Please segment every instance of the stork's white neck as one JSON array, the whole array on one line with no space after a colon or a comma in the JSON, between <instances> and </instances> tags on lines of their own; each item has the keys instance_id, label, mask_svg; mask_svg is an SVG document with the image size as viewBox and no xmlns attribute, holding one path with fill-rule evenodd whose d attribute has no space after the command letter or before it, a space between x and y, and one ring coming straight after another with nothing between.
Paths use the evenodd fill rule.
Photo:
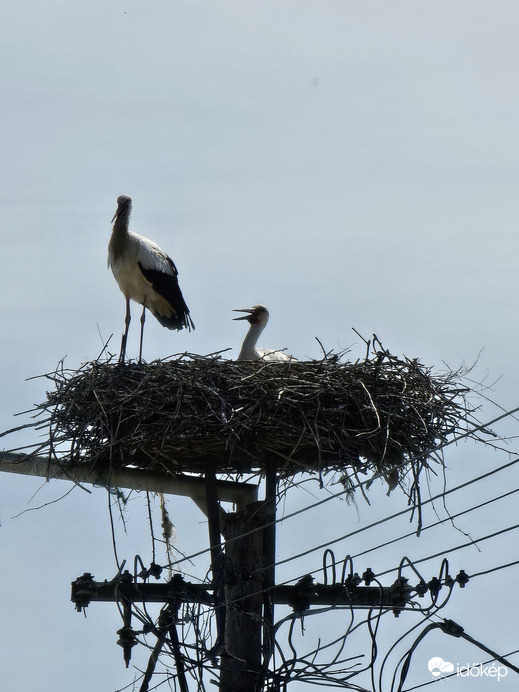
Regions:
<instances>
[{"instance_id":1,"label":"stork's white neck","mask_svg":"<svg viewBox=\"0 0 519 692\"><path fill-rule=\"evenodd\" d=\"M257 351L256 346L259 337L266 325L267 322L251 325L243 342L241 350L238 359L241 360L258 360L262 355Z\"/></svg>"}]
</instances>

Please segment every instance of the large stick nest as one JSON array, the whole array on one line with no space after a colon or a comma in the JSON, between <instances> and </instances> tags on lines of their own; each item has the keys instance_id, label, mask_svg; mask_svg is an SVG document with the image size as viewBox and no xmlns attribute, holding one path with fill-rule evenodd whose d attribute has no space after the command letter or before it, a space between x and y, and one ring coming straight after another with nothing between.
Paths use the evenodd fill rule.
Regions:
<instances>
[{"instance_id":1,"label":"large stick nest","mask_svg":"<svg viewBox=\"0 0 519 692\"><path fill-rule=\"evenodd\" d=\"M341 362L337 356L328 356L319 361L280 363L226 361L218 356L203 357L185 354L167 361L123 365L98 361L86 364L78 371L59 370L51 376L56 388L41 407L50 414L50 446L62 463L84 463L98 467L131 466L174 473L211 471L228 474L263 471L267 461L277 464L279 475L287 477L300 471L320 472L339 471L345 478L360 471L382 475L393 488L412 467L414 479L448 437L462 432L466 417L465 388L460 386L455 372L437 375L416 360L400 359L383 350L359 362Z\"/></svg>"}]
</instances>

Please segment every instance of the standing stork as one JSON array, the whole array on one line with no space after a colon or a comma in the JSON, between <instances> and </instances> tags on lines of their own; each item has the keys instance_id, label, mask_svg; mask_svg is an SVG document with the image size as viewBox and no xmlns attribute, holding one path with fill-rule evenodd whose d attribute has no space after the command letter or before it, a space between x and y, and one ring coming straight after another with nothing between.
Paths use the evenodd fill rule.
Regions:
<instances>
[{"instance_id":1,"label":"standing stork","mask_svg":"<svg viewBox=\"0 0 519 692\"><path fill-rule=\"evenodd\" d=\"M262 305L256 305L251 308L245 309L236 309L235 312L242 312L247 314L241 317L233 318L236 320L248 320L250 327L244 340L237 360L242 361L255 361L259 360L270 361L297 361L291 356L286 354L280 350L256 348L256 344L269 319L269 313L266 307Z\"/></svg>"},{"instance_id":2,"label":"standing stork","mask_svg":"<svg viewBox=\"0 0 519 692\"><path fill-rule=\"evenodd\" d=\"M128 332L131 319L130 306L131 299L142 305L139 358L140 363L142 356L142 347L146 308L148 308L161 324L169 329L181 330L186 327L189 331L195 328L178 283L178 271L172 259L154 242L129 230L129 221L132 208L132 198L127 195L120 195L117 200L117 209L112 219L113 229L108 248L108 264L126 300L125 332L122 337L119 361L124 362Z\"/></svg>"}]
</instances>

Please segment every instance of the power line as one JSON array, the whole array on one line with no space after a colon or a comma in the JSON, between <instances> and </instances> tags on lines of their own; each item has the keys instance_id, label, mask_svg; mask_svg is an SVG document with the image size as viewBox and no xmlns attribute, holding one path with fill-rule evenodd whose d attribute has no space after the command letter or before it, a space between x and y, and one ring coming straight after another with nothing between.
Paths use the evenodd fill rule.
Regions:
<instances>
[{"instance_id":1,"label":"power line","mask_svg":"<svg viewBox=\"0 0 519 692\"><path fill-rule=\"evenodd\" d=\"M426 504L432 502L440 497L450 494L508 468L519 462L519 457L507 463L494 469L424 501L422 504ZM430 556L414 560L412 564L418 564L444 555L510 531L519 528L518 524L480 538L472 540L464 544L442 551ZM343 539L360 533L368 529L381 524L403 514L408 513L406 509L353 531L332 542L336 542ZM276 566L280 565L308 554L331 544L329 540L327 543L321 545L310 549L300 554L275 562ZM170 564L179 564L185 560L208 552L208 548L193 555L184 557ZM401 567L396 567L377 574L378 577L397 571ZM262 573L266 569L270 569L271 565L254 572L254 575ZM239 536L238 538L254 533L259 529L255 529ZM281 584L288 584L298 579L293 578ZM308 571L304 574L313 574L321 569L317 570ZM279 519L274 522L270 522L270 525L283 520ZM267 590L261 590L255 593L263 593ZM233 538L226 542L237 540L237 538ZM290 516L294 516L293 512ZM305 575L300 575L301 578Z\"/></svg>"},{"instance_id":2,"label":"power line","mask_svg":"<svg viewBox=\"0 0 519 692\"><path fill-rule=\"evenodd\" d=\"M492 568L469 575L471 579L481 576L489 574L507 568L517 565L519 565L519 560L517 560L512 562L508 563Z\"/></svg>"},{"instance_id":3,"label":"power line","mask_svg":"<svg viewBox=\"0 0 519 692\"><path fill-rule=\"evenodd\" d=\"M266 527L271 526L295 517L303 513L316 508L332 500L344 496L344 489L339 492L334 493L323 499L266 524L265 527L253 529L229 540L228 542L249 536L261 530ZM519 457L491 471L476 478L459 485L452 489L444 491L429 499L421 502L422 506L451 493L503 470L519 462ZM344 538L382 523L391 519L407 513L410 509L405 509L386 518L362 528L351 534L347 534ZM481 430L490 425L518 411L518 407L497 417L486 423L474 427L471 431ZM212 545L210 547L163 566L164 567L173 567L187 560L194 558L206 553L210 552ZM445 447L470 435L470 430L469 432L443 443L433 450L432 453L439 451ZM367 479L351 486L349 490L353 491L371 483L374 479ZM323 546L319 546L316 550L321 548ZM400 466L406 466L405 463Z\"/></svg>"},{"instance_id":4,"label":"power line","mask_svg":"<svg viewBox=\"0 0 519 692\"><path fill-rule=\"evenodd\" d=\"M307 555L357 535L369 529L373 528L393 519L408 513L410 509L406 508L384 518L376 521L340 536L340 537L330 540L301 552L292 556L276 562L276 567ZM486 478L519 462L519 458L516 459L504 465L461 484L436 495L426 500L422 501L422 506L429 504L439 499ZM295 515L291 514L284 518L290 518ZM261 573L262 570L258 570L254 574ZM282 519L278 519L277 522L282 521ZM248 532L252 533L258 529Z\"/></svg>"},{"instance_id":5,"label":"power line","mask_svg":"<svg viewBox=\"0 0 519 692\"><path fill-rule=\"evenodd\" d=\"M446 550L445 549L432 555L412 561L412 564L415 565L456 551L490 539L519 528L519 524L516 524L492 533ZM400 569L400 567L395 567L376 574L380 577Z\"/></svg>"},{"instance_id":6,"label":"power line","mask_svg":"<svg viewBox=\"0 0 519 692\"><path fill-rule=\"evenodd\" d=\"M519 523L488 535L475 539L447 550L443 550L433 555L415 560L411 562L412 566L418 564L470 546L519 528ZM519 564L518 560L494 568L469 575L470 579ZM322 569L321 567L307 572L304 574L281 583L281 585L285 585L302 578L307 574L314 574ZM401 564L399 567L393 568L377 573L377 578L401 569ZM278 565L288 561L287 559L276 563ZM360 555L348 556L352 559ZM254 574L260 573L263 570L258 570Z\"/></svg>"},{"instance_id":7,"label":"power line","mask_svg":"<svg viewBox=\"0 0 519 692\"><path fill-rule=\"evenodd\" d=\"M348 533L336 539L334 539L289 558L277 562L276 565L281 565L293 559L299 558L328 546L346 539L398 517L408 513L409 509L407 508ZM471 485L519 463L519 456L511 461L503 465L452 488L444 491L426 500L422 501L423 506ZM236 540L246 537L262 530L267 527L277 524L297 516L302 513L343 495L343 491L308 506L277 519L275 521L266 523L264 527L253 529L229 540L224 543L224 545ZM183 562L210 552L210 547L169 563L163 567L173 567ZM356 485L351 489L357 489L371 481L367 480Z\"/></svg>"},{"instance_id":8,"label":"power line","mask_svg":"<svg viewBox=\"0 0 519 692\"><path fill-rule=\"evenodd\" d=\"M443 632L457 638L462 638L484 651L492 656L490 660L480 665L485 665L490 662L494 661L498 661L515 672L519 674L519 668L508 661L508 657L519 652L515 651L503 656L497 653L478 640L468 635L460 625L453 621L445 619L437 623L432 623L427 626L417 638L406 655L401 675L400 684L398 690L400 692L409 692L432 683L450 678L458 673L453 673L436 680L429 681L403 691L402 687L408 672L412 656L420 641L431 631L439 628Z\"/></svg>"},{"instance_id":9,"label":"power line","mask_svg":"<svg viewBox=\"0 0 519 692\"><path fill-rule=\"evenodd\" d=\"M445 555L481 542L519 528L519 523L518 524L508 527L452 548L451 549L443 550L433 555L415 560L411 561L411 565L415 565L436 558L441 557ZM491 569L470 575L471 578L509 567L514 565L519 564L519 560ZM285 585L304 577L307 574L313 574L321 570L321 568L304 573L304 574L281 583L280 585ZM384 576L389 573L403 569L400 564L399 567L393 568L377 573L377 578ZM253 594L253 595L266 592L269 589L263 589ZM252 574L260 573L264 570L258 570ZM277 565L287 561L286 560L275 564ZM352 558L358 556L351 556Z\"/></svg>"},{"instance_id":10,"label":"power line","mask_svg":"<svg viewBox=\"0 0 519 692\"><path fill-rule=\"evenodd\" d=\"M449 516L446 520L439 520L422 528L422 532L429 529L436 527L448 521L451 521L464 515L482 508L483 507L503 499L516 493L519 492L519 488L515 489L474 506ZM352 555L352 559L357 558L370 552L372 552L415 535L414 531L399 536L399 537Z\"/></svg>"}]
</instances>

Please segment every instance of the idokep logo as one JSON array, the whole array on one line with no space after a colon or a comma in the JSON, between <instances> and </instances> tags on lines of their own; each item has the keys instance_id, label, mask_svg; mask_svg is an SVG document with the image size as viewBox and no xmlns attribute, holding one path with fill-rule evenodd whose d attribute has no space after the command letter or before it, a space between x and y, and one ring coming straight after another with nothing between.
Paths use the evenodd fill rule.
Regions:
<instances>
[{"instance_id":1,"label":"idokep logo","mask_svg":"<svg viewBox=\"0 0 519 692\"><path fill-rule=\"evenodd\" d=\"M503 677L506 677L508 673L508 669L504 666L489 665L485 666L481 663L475 663L471 665L468 662L466 666L457 665L456 675L463 678L497 678L498 683Z\"/></svg>"},{"instance_id":2,"label":"idokep logo","mask_svg":"<svg viewBox=\"0 0 519 692\"><path fill-rule=\"evenodd\" d=\"M473 663L471 666L468 662L466 666L455 665L451 662L443 660L441 657L432 657L428 663L428 669L434 677L455 673L457 677L466 678L496 678L498 682L508 674L508 669L504 666L497 666L495 665L485 666L481 663Z\"/></svg>"},{"instance_id":3,"label":"idokep logo","mask_svg":"<svg viewBox=\"0 0 519 692\"><path fill-rule=\"evenodd\" d=\"M453 663L445 661L440 657L434 657L429 660L428 664L428 668L431 673L435 678L442 674L449 674L454 672L454 667Z\"/></svg>"}]
</instances>

